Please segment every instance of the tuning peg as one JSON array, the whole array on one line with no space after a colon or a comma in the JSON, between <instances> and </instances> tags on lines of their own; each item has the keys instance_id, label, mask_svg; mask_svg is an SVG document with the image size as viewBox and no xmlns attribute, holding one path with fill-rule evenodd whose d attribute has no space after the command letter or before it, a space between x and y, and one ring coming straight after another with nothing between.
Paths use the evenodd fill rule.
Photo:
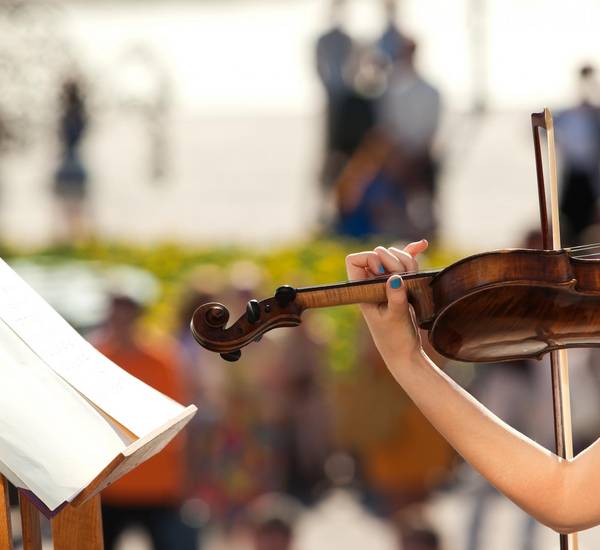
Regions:
<instances>
[{"instance_id":1,"label":"tuning peg","mask_svg":"<svg viewBox=\"0 0 600 550\"><path fill-rule=\"evenodd\" d=\"M285 285L287 286L282 286L277 289L274 296L275 300L280 307L284 308L292 302L293 302L296 296L297 292L295 288Z\"/></svg>"},{"instance_id":2,"label":"tuning peg","mask_svg":"<svg viewBox=\"0 0 600 550\"><path fill-rule=\"evenodd\" d=\"M230 362L235 362L239 360L241 356L241 350L236 350L234 351L220 354L223 359Z\"/></svg>"},{"instance_id":3,"label":"tuning peg","mask_svg":"<svg viewBox=\"0 0 600 550\"><path fill-rule=\"evenodd\" d=\"M247 318L250 323L254 324L258 322L261 314L259 302L253 299L247 303L246 312Z\"/></svg>"}]
</instances>

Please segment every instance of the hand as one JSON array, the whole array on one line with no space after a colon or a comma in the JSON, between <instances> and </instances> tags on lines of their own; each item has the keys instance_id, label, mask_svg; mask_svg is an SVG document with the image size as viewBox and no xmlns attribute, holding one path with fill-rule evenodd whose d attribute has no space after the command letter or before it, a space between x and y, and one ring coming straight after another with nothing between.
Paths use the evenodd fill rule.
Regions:
<instances>
[{"instance_id":1,"label":"hand","mask_svg":"<svg viewBox=\"0 0 600 550\"><path fill-rule=\"evenodd\" d=\"M377 304L361 304L360 307L376 345L387 365L392 358L422 352L421 343L407 298L407 293L400 275L392 275L386 283L387 303ZM413 272L418 270L418 264L415 257L427 249L428 243L425 239L408 244L403 250L394 247L386 248L380 245L372 251L351 254L345 259L349 280L363 280L386 274Z\"/></svg>"}]
</instances>

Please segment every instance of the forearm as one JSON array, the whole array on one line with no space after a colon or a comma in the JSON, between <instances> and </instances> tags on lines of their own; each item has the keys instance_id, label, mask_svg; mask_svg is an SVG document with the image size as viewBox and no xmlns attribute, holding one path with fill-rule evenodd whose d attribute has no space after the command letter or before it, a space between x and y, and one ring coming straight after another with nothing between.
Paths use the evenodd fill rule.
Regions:
<instances>
[{"instance_id":1,"label":"forearm","mask_svg":"<svg viewBox=\"0 0 600 550\"><path fill-rule=\"evenodd\" d=\"M572 460L563 460L513 429L493 414L440 370L423 352L409 308L407 291L399 275L391 275L386 284L387 304L361 304L361 308L377 347L395 378L434 426L464 458L503 493L540 521L561 532L571 532L600 524L600 440ZM346 259L349 279L362 280L383 272L394 273L406 273L418 271L415 256L427 249L427 242L423 240L406 245L404 249L378 247L373 250L349 255Z\"/></svg>"},{"instance_id":2,"label":"forearm","mask_svg":"<svg viewBox=\"0 0 600 550\"><path fill-rule=\"evenodd\" d=\"M567 505L567 490L566 486L568 463L513 429L488 410L443 372L423 353L415 353L409 358L395 358L387 362L392 374L419 408L436 428L467 461L504 494L540 521L556 529L568 529L568 510L561 508Z\"/></svg>"}]
</instances>

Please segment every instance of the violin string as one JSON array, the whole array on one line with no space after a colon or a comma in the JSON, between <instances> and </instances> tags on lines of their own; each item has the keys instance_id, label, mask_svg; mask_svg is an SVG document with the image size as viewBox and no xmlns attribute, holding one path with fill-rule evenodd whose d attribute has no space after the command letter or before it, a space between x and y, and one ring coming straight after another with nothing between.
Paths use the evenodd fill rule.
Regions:
<instances>
[{"instance_id":1,"label":"violin string","mask_svg":"<svg viewBox=\"0 0 600 550\"><path fill-rule=\"evenodd\" d=\"M571 252L572 251L568 250L571 256L572 257L576 258L577 257L584 257L588 255L594 255L600 253L600 250L593 251L593 250L594 249L591 248L587 249L581 250L581 252L587 252L587 254L580 254L582 253L575 254L570 253Z\"/></svg>"},{"instance_id":2,"label":"violin string","mask_svg":"<svg viewBox=\"0 0 600 550\"><path fill-rule=\"evenodd\" d=\"M415 271L399 272L391 272L388 274L376 277L378 279L387 279L390 275L394 274L402 276L417 275L426 275L430 274L433 275L439 272L446 267L439 267L437 268L429 268L422 270Z\"/></svg>"},{"instance_id":3,"label":"violin string","mask_svg":"<svg viewBox=\"0 0 600 550\"><path fill-rule=\"evenodd\" d=\"M567 250L572 251L580 251L597 248L600 248L600 243L591 243L593 244L579 245L581 246L571 247L566 247Z\"/></svg>"},{"instance_id":4,"label":"violin string","mask_svg":"<svg viewBox=\"0 0 600 550\"><path fill-rule=\"evenodd\" d=\"M599 251L587 254L583 254L571 255L575 258L591 258L596 256L600 256L600 243L591 243L589 244L572 247L568 247L565 249L569 252L583 252L595 249L599 249ZM423 274L421 275L434 274L442 270L447 266L439 267L427 268L426 270L418 271L401 272L396 273L402 276L406 275ZM376 277L377 279L386 279L387 275Z\"/></svg>"},{"instance_id":5,"label":"violin string","mask_svg":"<svg viewBox=\"0 0 600 550\"><path fill-rule=\"evenodd\" d=\"M596 256L600 256L600 252L597 252L588 254L580 255L576 255L572 257L579 259L582 258L588 258Z\"/></svg>"}]
</instances>

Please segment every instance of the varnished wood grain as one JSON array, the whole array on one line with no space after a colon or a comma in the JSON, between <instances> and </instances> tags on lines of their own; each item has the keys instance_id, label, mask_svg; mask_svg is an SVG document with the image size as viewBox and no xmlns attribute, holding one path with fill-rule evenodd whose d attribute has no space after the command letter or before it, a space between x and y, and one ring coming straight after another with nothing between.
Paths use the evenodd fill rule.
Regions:
<instances>
[{"instance_id":1,"label":"varnished wood grain","mask_svg":"<svg viewBox=\"0 0 600 550\"><path fill-rule=\"evenodd\" d=\"M539 286L503 285L478 291L452 304L438 316L430 334L430 339L434 348L446 357L467 362L490 362L536 358L554 350L581 347L600 347L600 296L582 296L569 287L558 288Z\"/></svg>"},{"instance_id":2,"label":"varnished wood grain","mask_svg":"<svg viewBox=\"0 0 600 550\"><path fill-rule=\"evenodd\" d=\"M296 326L300 324L302 308L294 301L283 308L273 297L260 302L261 317L259 323L251 323L245 314L228 328L229 312L224 305L217 303L207 303L200 307L194 312L191 324L191 330L197 342L205 348L215 352L224 353L238 350L254 341L268 331L276 328Z\"/></svg>"},{"instance_id":3,"label":"varnished wood grain","mask_svg":"<svg viewBox=\"0 0 600 550\"><path fill-rule=\"evenodd\" d=\"M38 510L24 494L20 493L19 497L22 529L23 550L42 550L41 540L40 515Z\"/></svg>"},{"instance_id":4,"label":"varnished wood grain","mask_svg":"<svg viewBox=\"0 0 600 550\"><path fill-rule=\"evenodd\" d=\"M12 542L12 534L10 512L9 504L8 485L6 479L0 474L0 550L12 550L13 547Z\"/></svg>"},{"instance_id":5,"label":"varnished wood grain","mask_svg":"<svg viewBox=\"0 0 600 550\"><path fill-rule=\"evenodd\" d=\"M102 490L108 486L111 482L107 480L111 479L118 467L126 460L124 454L118 454L102 471L71 503L72 506L79 507L91 498L97 495Z\"/></svg>"},{"instance_id":6,"label":"varnished wood grain","mask_svg":"<svg viewBox=\"0 0 600 550\"><path fill-rule=\"evenodd\" d=\"M343 305L366 303L383 303L387 301L386 290L387 276L376 280L303 289L299 289L296 301L302 309L321 308ZM418 324L422 325L428 322L434 316L434 308L433 297L430 285L434 275L409 274L403 276L403 283L407 290L409 300L415 309Z\"/></svg>"},{"instance_id":7,"label":"varnished wood grain","mask_svg":"<svg viewBox=\"0 0 600 550\"><path fill-rule=\"evenodd\" d=\"M54 550L103 550L104 546L103 541L100 496L95 496L79 507L68 506L52 520L52 530Z\"/></svg>"}]
</instances>

